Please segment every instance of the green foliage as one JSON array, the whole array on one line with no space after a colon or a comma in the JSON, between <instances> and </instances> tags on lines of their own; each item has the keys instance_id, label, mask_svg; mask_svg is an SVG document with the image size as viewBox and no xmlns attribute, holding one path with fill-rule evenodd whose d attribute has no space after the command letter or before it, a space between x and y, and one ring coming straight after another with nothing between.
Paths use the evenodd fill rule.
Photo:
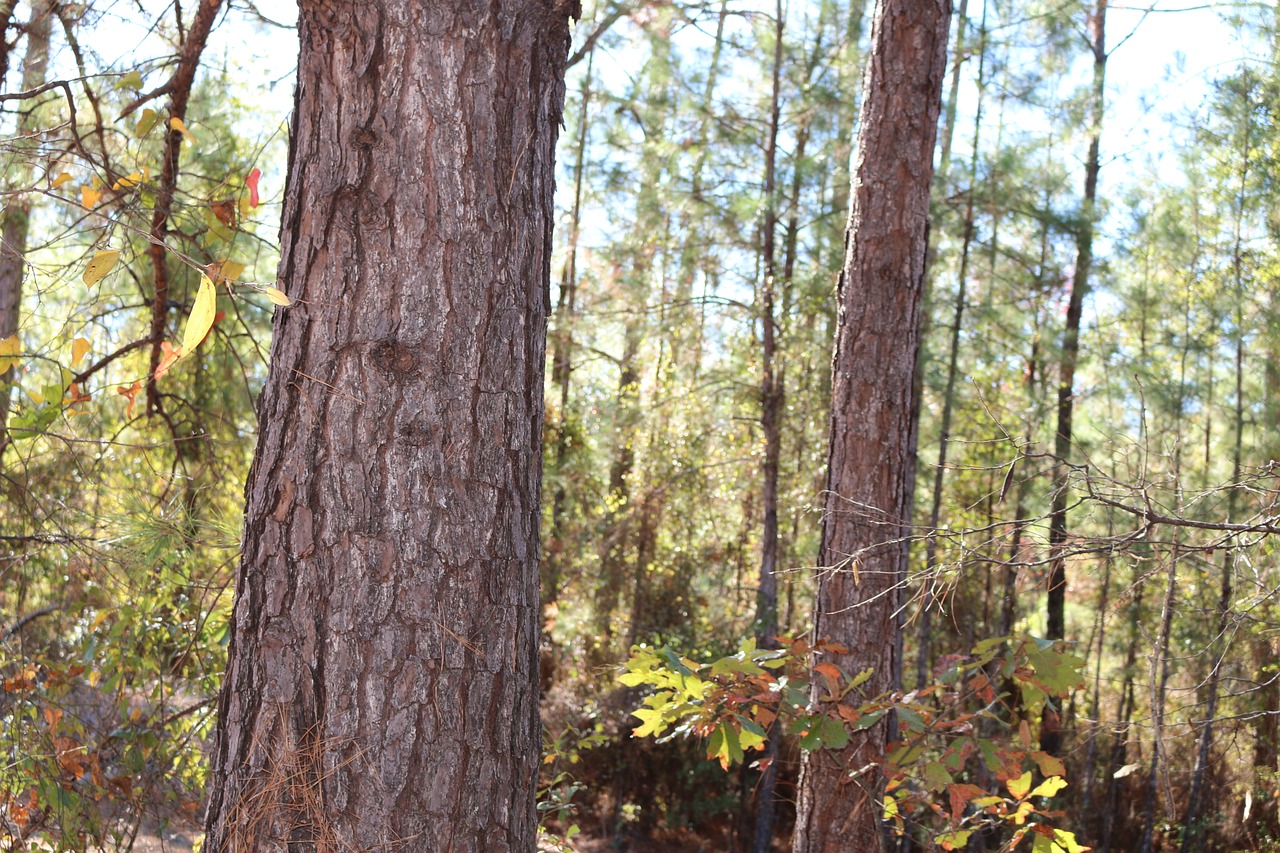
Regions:
<instances>
[{"instance_id":1,"label":"green foliage","mask_svg":"<svg viewBox=\"0 0 1280 853\"><path fill-rule=\"evenodd\" d=\"M783 641L781 649L761 649L748 639L736 654L700 663L665 649L635 648L618 681L650 691L633 715L640 721L632 736L668 739L685 736L706 738L706 756L726 769L764 748L770 726L778 725L805 750L846 750L860 732L895 719L896 731L878 765L884 786L884 817L899 833L907 831L907 821L932 826L933 840L945 849L961 849L976 829L1004 827L1011 833L1010 848L1029 835L1074 852L1075 835L1052 824L1061 815L1044 804L1068 785L1061 760L1031 747L1031 722L1049 702L1061 701L1082 685L1084 660L1058 643L1028 636L983 640L967 655L949 655L936 682L906 694L862 695L859 689L872 676L869 670L850 676L828 661L809 666L816 655L847 653L841 646L821 641L812 645L802 639Z\"/></svg>"}]
</instances>

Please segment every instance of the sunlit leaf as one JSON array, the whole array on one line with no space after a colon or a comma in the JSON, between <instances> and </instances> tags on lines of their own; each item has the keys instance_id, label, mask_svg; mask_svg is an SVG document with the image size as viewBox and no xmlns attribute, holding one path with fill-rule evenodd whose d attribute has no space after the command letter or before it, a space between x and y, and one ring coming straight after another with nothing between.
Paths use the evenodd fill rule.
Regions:
<instances>
[{"instance_id":1,"label":"sunlit leaf","mask_svg":"<svg viewBox=\"0 0 1280 853\"><path fill-rule=\"evenodd\" d=\"M1068 786L1068 782L1062 777L1055 776L1046 780L1034 788L1028 796L1053 797L1064 788Z\"/></svg>"},{"instance_id":2,"label":"sunlit leaf","mask_svg":"<svg viewBox=\"0 0 1280 853\"><path fill-rule=\"evenodd\" d=\"M170 118L169 124L171 129L178 132L193 145L198 144L195 136L190 132L181 118L175 116Z\"/></svg>"},{"instance_id":3,"label":"sunlit leaf","mask_svg":"<svg viewBox=\"0 0 1280 853\"><path fill-rule=\"evenodd\" d=\"M103 193L100 189L94 188L87 185L82 185L81 190L81 205L86 209L91 210L98 204L102 197Z\"/></svg>"},{"instance_id":4,"label":"sunlit leaf","mask_svg":"<svg viewBox=\"0 0 1280 853\"><path fill-rule=\"evenodd\" d=\"M59 188L72 180L72 176L66 172L62 172L57 177L50 179L50 188L55 189Z\"/></svg>"},{"instance_id":5,"label":"sunlit leaf","mask_svg":"<svg viewBox=\"0 0 1280 853\"><path fill-rule=\"evenodd\" d=\"M267 286L263 288L263 293L274 303L280 306L287 307L292 304L292 300L282 291L272 286Z\"/></svg>"},{"instance_id":6,"label":"sunlit leaf","mask_svg":"<svg viewBox=\"0 0 1280 853\"><path fill-rule=\"evenodd\" d=\"M13 335L0 340L0 375L6 372L11 368L17 366L20 362L18 356L22 348L21 342L17 335Z\"/></svg>"},{"instance_id":7,"label":"sunlit leaf","mask_svg":"<svg viewBox=\"0 0 1280 853\"><path fill-rule=\"evenodd\" d=\"M85 269L82 278L83 282L88 286L93 286L103 279L117 263L121 252L117 250L105 250L96 252Z\"/></svg>"},{"instance_id":8,"label":"sunlit leaf","mask_svg":"<svg viewBox=\"0 0 1280 853\"><path fill-rule=\"evenodd\" d=\"M143 172L134 172L129 175L118 179L112 186L112 190L118 190L125 189L141 185L145 179Z\"/></svg>"},{"instance_id":9,"label":"sunlit leaf","mask_svg":"<svg viewBox=\"0 0 1280 853\"><path fill-rule=\"evenodd\" d=\"M73 366L78 364L91 349L91 343L85 338L78 337L73 340L71 362Z\"/></svg>"},{"instance_id":10,"label":"sunlit leaf","mask_svg":"<svg viewBox=\"0 0 1280 853\"><path fill-rule=\"evenodd\" d=\"M228 259L223 260L210 266L210 276L216 282L221 282L240 279L247 267L243 264Z\"/></svg>"},{"instance_id":11,"label":"sunlit leaf","mask_svg":"<svg viewBox=\"0 0 1280 853\"><path fill-rule=\"evenodd\" d=\"M967 844L969 839L972 834L972 830L958 830L944 833L936 837L935 842L946 851L952 851L964 848Z\"/></svg>"},{"instance_id":12,"label":"sunlit leaf","mask_svg":"<svg viewBox=\"0 0 1280 853\"><path fill-rule=\"evenodd\" d=\"M1012 796L1018 799L1024 798L1031 789L1032 774L1029 770L1016 779L1011 779L1006 782L1006 786Z\"/></svg>"},{"instance_id":13,"label":"sunlit leaf","mask_svg":"<svg viewBox=\"0 0 1280 853\"><path fill-rule=\"evenodd\" d=\"M213 325L216 312L216 293L213 284L208 277L202 274L199 288L193 308L188 318L183 337L182 350L183 355L188 355L203 342Z\"/></svg>"}]
</instances>

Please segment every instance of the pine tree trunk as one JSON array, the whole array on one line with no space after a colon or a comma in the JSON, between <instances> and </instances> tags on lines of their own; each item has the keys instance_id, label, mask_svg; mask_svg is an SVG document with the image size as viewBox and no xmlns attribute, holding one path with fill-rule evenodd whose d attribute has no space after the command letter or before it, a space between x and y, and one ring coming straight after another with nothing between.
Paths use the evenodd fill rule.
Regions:
<instances>
[{"instance_id":1,"label":"pine tree trunk","mask_svg":"<svg viewBox=\"0 0 1280 853\"><path fill-rule=\"evenodd\" d=\"M1105 31L1107 0L1098 0L1095 10L1090 16L1091 47L1094 59L1090 138L1085 170L1085 180L1081 222L1076 236L1077 250L1063 338L1060 366L1055 454L1059 461L1057 481L1050 516L1050 546L1053 554L1048 585L1047 608L1047 637L1061 640L1065 635L1065 604L1066 580L1064 551L1066 542L1068 494L1065 469L1072 453L1075 375L1078 357L1080 324L1084 297L1088 290L1093 258L1093 244L1097 186L1100 169L1100 143L1105 97L1106 48ZM1047 726L1042 731L1041 743L1044 750L1056 755L1061 747L1061 738L1057 729Z\"/></svg>"},{"instance_id":2,"label":"pine tree trunk","mask_svg":"<svg viewBox=\"0 0 1280 853\"><path fill-rule=\"evenodd\" d=\"M556 140L563 103L569 8L551 0L434 4L403 0L364 3L302 0L299 27L301 46L279 279L295 304L277 314L269 379L260 402L261 433L248 481L245 537L210 792L205 851L357 849L368 850L532 851L536 829L534 789L540 742L537 716L538 572L541 426Z\"/></svg>"},{"instance_id":3,"label":"pine tree trunk","mask_svg":"<svg viewBox=\"0 0 1280 853\"><path fill-rule=\"evenodd\" d=\"M819 579L813 635L846 645L850 654L833 658L849 672L870 666L875 672L866 690L874 694L888 688L894 679L895 585L902 567L902 541L909 531L913 428L912 385L919 345L919 305L924 282L930 187L950 14L949 0L879 0L875 11L861 116L845 261L839 289L840 310L833 375L833 398L827 485L820 564L825 567ZM881 757L888 733L883 723L862 733L842 752L817 751L806 756L801 775L795 845L797 853L879 850L881 844L880 811L875 794L881 786L873 771L850 776Z\"/></svg>"}]
</instances>

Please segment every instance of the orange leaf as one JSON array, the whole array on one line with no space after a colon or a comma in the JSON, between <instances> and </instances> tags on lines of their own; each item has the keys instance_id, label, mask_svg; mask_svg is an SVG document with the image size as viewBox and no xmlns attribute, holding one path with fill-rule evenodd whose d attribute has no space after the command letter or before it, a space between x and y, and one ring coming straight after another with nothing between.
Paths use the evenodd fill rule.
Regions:
<instances>
[{"instance_id":1,"label":"orange leaf","mask_svg":"<svg viewBox=\"0 0 1280 853\"><path fill-rule=\"evenodd\" d=\"M48 707L44 709L43 714L48 728L52 731L56 729L63 715L63 711L60 709Z\"/></svg>"},{"instance_id":2,"label":"orange leaf","mask_svg":"<svg viewBox=\"0 0 1280 853\"><path fill-rule=\"evenodd\" d=\"M136 381L129 387L121 386L116 389L118 394L127 398L128 404L126 411L126 417L131 416L132 409L134 405L136 396L139 392L141 388L141 383ZM98 619L105 618L105 610ZM93 628L96 628L100 622L96 620ZM157 371L157 378L159 378L160 374L159 369ZM167 365L165 365L165 370L167 373ZM167 342L162 347L166 346Z\"/></svg>"},{"instance_id":3,"label":"orange leaf","mask_svg":"<svg viewBox=\"0 0 1280 853\"><path fill-rule=\"evenodd\" d=\"M245 179L245 185L249 188L250 194L250 205L256 208L260 203L259 188L258 184L261 176L261 171L257 168L253 168Z\"/></svg>"},{"instance_id":4,"label":"orange leaf","mask_svg":"<svg viewBox=\"0 0 1280 853\"><path fill-rule=\"evenodd\" d=\"M210 207L217 219L229 228L235 229L236 225L236 209L235 204L232 200L210 201Z\"/></svg>"},{"instance_id":5,"label":"orange leaf","mask_svg":"<svg viewBox=\"0 0 1280 853\"><path fill-rule=\"evenodd\" d=\"M948 790L951 809L951 816L953 820L958 820L963 817L968 801L984 796L988 793L982 788L972 784L957 784L948 785Z\"/></svg>"},{"instance_id":6,"label":"orange leaf","mask_svg":"<svg viewBox=\"0 0 1280 853\"><path fill-rule=\"evenodd\" d=\"M840 668L829 662L823 662L814 666L814 672L821 675L826 683L828 691L834 693L837 685L841 676Z\"/></svg>"},{"instance_id":7,"label":"orange leaf","mask_svg":"<svg viewBox=\"0 0 1280 853\"><path fill-rule=\"evenodd\" d=\"M164 341L161 345L163 355L155 371L155 379L158 380L164 377L167 373L172 365L180 358L182 353L181 348L174 348L170 342Z\"/></svg>"}]
</instances>

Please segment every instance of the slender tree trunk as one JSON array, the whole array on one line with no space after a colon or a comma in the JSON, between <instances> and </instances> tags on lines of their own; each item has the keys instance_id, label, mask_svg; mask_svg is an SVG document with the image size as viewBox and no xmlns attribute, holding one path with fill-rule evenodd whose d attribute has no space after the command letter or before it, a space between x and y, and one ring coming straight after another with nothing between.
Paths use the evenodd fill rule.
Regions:
<instances>
[{"instance_id":1,"label":"slender tree trunk","mask_svg":"<svg viewBox=\"0 0 1280 853\"><path fill-rule=\"evenodd\" d=\"M9 189L18 193L10 196L0 219L0 341L16 335L22 315L22 282L27 270L27 237L31 229L31 207L28 198L20 192L29 188L32 180L35 151L28 138L36 129L34 104L23 104L19 116L14 148L32 148L30 158L20 154L16 167L4 180ZM53 0L38 0L31 6L31 18L27 23L27 49L22 59L22 92L28 92L44 84L49 69L49 40L53 25ZM0 375L0 455L9 445L9 408L13 401L12 382L18 371L10 368Z\"/></svg>"},{"instance_id":2,"label":"slender tree trunk","mask_svg":"<svg viewBox=\"0 0 1280 853\"><path fill-rule=\"evenodd\" d=\"M1163 721L1170 664L1168 650L1173 615L1176 599L1178 550L1176 533L1169 558L1160 630L1150 669L1151 691L1152 744L1144 806L1145 821L1139 849L1141 853L1151 853L1154 849L1154 834L1160 775L1163 771L1161 763L1164 751Z\"/></svg>"},{"instance_id":3,"label":"slender tree trunk","mask_svg":"<svg viewBox=\"0 0 1280 853\"><path fill-rule=\"evenodd\" d=\"M555 315L555 329L552 359L552 381L557 391L557 408L552 463L554 482L551 524L542 597L543 619L545 625L557 601L563 584L568 555L565 540L569 494L564 479L573 443L573 429L570 414L570 395L573 366L573 331L575 322L578 285L577 260L579 245L586 151L589 128L588 123L595 50L589 53L581 88L574 161L574 199L571 213L567 252L562 272Z\"/></svg>"},{"instance_id":4,"label":"slender tree trunk","mask_svg":"<svg viewBox=\"0 0 1280 853\"><path fill-rule=\"evenodd\" d=\"M834 362L830 443L822 541L814 636L844 644L850 653L832 658L850 671L870 666L875 673L865 689L874 695L892 685L896 638L895 593L902 566L902 543L909 532L913 433L912 383L919 349L919 308L924 283L930 188L950 13L949 0L877 0L864 90L845 261L839 285L839 322ZM862 770L880 758L889 732L883 723L862 733L843 751L808 753L802 766L795 843L797 853L878 850L882 845L876 775Z\"/></svg>"},{"instance_id":5,"label":"slender tree trunk","mask_svg":"<svg viewBox=\"0 0 1280 853\"><path fill-rule=\"evenodd\" d=\"M1229 629L1235 570L1235 543L1228 543L1222 558L1218 615L1215 639L1218 649L1208 681L1208 696L1183 824L1184 832L1181 847L1182 853L1195 853L1204 849L1205 833L1200 821L1207 774L1213 746L1213 730L1216 719L1222 674L1230 648ZM1242 229L1245 206L1246 183L1250 166L1250 134L1247 130L1239 177L1239 191L1235 213L1232 264L1236 302L1235 323L1235 386L1234 439L1232 465L1232 484L1239 484L1242 476L1243 434L1245 420L1244 379L1244 291ZM1227 519L1234 521L1241 489L1232 486L1227 492Z\"/></svg>"},{"instance_id":6,"label":"slender tree trunk","mask_svg":"<svg viewBox=\"0 0 1280 853\"><path fill-rule=\"evenodd\" d=\"M1069 298L1060 365L1055 456L1059 460L1050 517L1050 537L1051 561L1048 583L1047 608L1047 636L1052 639L1065 638L1065 610L1066 582L1065 549L1068 531L1067 509L1069 496L1067 467L1072 452L1075 381L1083 300L1088 290L1093 261L1093 246L1097 188L1100 166L1100 143L1105 100L1106 47L1105 24L1108 0L1098 0L1089 20L1090 45L1094 60L1092 92L1090 104L1091 124L1089 147L1085 167L1085 179L1081 221L1077 233L1075 266ZM1060 722L1053 708L1046 708L1041 731L1041 749L1053 755L1059 754L1063 745Z\"/></svg>"},{"instance_id":7,"label":"slender tree trunk","mask_svg":"<svg viewBox=\"0 0 1280 853\"><path fill-rule=\"evenodd\" d=\"M185 122L188 104L197 70L210 33L221 9L221 0L203 0L198 5L193 19L179 51L176 69L169 83L168 117L165 128L165 142L151 223L149 253L154 277L150 333L151 347L146 389L147 412L160 412L161 404L155 374L161 360L168 318L170 280L167 249L168 225L177 188L183 134L170 124L175 119Z\"/></svg>"},{"instance_id":8,"label":"slender tree trunk","mask_svg":"<svg viewBox=\"0 0 1280 853\"><path fill-rule=\"evenodd\" d=\"M0 0L0 91L5 90L5 82L9 69L11 44L10 36L17 0ZM28 90L24 86L23 91Z\"/></svg>"},{"instance_id":9,"label":"slender tree trunk","mask_svg":"<svg viewBox=\"0 0 1280 853\"><path fill-rule=\"evenodd\" d=\"M949 346L947 375L939 428L938 453L935 467L926 545L924 593L922 597L917 639L917 662L916 685L920 690L928 683L931 663L931 632L932 612L935 606L938 533L940 523L951 427L959 367L959 352L967 294L970 254L975 232L975 202L978 156L985 98L985 43L980 53L978 79L979 92L974 121L972 155L969 170L961 251ZM950 102L947 109L947 119L954 124L960 62L958 57L952 76ZM951 127L944 135L944 163L950 159ZM966 0L960 10L959 33L964 34ZM923 388L918 369L916 386Z\"/></svg>"},{"instance_id":10,"label":"slender tree trunk","mask_svg":"<svg viewBox=\"0 0 1280 853\"><path fill-rule=\"evenodd\" d=\"M766 143L763 188L765 208L761 227L763 268L760 317L762 332L761 425L765 444L762 471L763 530L755 625L756 640L764 648L777 647L778 619L778 596L777 577L779 538L778 497L782 423L785 395L784 371L779 362L775 298L778 285L776 239L778 224L776 177L785 19L782 0L776 0L769 134ZM781 731L776 721L769 729L764 752L761 777L757 785L757 817L752 853L767 853L771 845L776 810L777 760L779 753Z\"/></svg>"},{"instance_id":11,"label":"slender tree trunk","mask_svg":"<svg viewBox=\"0 0 1280 853\"><path fill-rule=\"evenodd\" d=\"M248 480L245 535L207 815L205 851L413 850L529 853L536 842L534 791L540 743L537 714L538 574L541 427L556 139L563 102L570 8L550 0L497 0L491 3L425 4L411 0L364 3L302 0L299 25L301 47L279 278L295 305L277 313L269 379L260 401L261 434Z\"/></svg>"}]
</instances>

